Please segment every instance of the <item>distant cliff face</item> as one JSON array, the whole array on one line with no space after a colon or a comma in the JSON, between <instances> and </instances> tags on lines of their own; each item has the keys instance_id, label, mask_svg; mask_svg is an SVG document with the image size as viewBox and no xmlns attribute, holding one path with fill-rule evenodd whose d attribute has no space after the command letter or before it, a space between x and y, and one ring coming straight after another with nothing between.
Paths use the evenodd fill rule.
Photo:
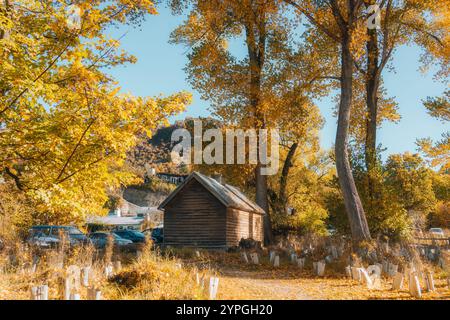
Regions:
<instances>
[{"instance_id":1,"label":"distant cliff face","mask_svg":"<svg viewBox=\"0 0 450 320\"><path fill-rule=\"evenodd\" d=\"M148 137L142 137L140 143L132 150L127 154L127 163L138 176L145 179L147 168L153 168L158 172L180 173L178 167L171 163L170 151L171 149L171 136L173 131L183 126L183 123L177 123L170 126L157 129L150 140Z\"/></svg>"},{"instance_id":2,"label":"distant cliff face","mask_svg":"<svg viewBox=\"0 0 450 320\"><path fill-rule=\"evenodd\" d=\"M137 175L143 179L146 183L141 186L131 186L126 188L123 192L122 197L129 202L142 207L154 207L159 205L170 193L176 186L163 179L154 179L154 176L149 175L149 169L154 169L156 174L161 173L180 175L187 175L190 169L186 166L178 166L171 162L171 158L170 153L172 148L171 139L173 131L182 128L189 130L193 135L194 120L200 120L204 128L215 128L220 127L220 122L211 118L186 118L169 126L159 128L154 132L151 138L145 137L141 137L141 142L132 150L128 153L127 160L127 164Z\"/></svg>"},{"instance_id":3,"label":"distant cliff face","mask_svg":"<svg viewBox=\"0 0 450 320\"><path fill-rule=\"evenodd\" d=\"M154 191L147 189L136 187L127 187L123 192L123 198L127 201L141 207L156 207L168 196L168 192L158 191Z\"/></svg>"},{"instance_id":4,"label":"distant cliff face","mask_svg":"<svg viewBox=\"0 0 450 320\"><path fill-rule=\"evenodd\" d=\"M157 173L188 174L186 167L180 167L172 163L170 153L172 149L172 145L171 138L174 131L181 128L187 129L193 136L194 124L194 120L200 120L204 129L211 128L217 128L221 127L220 122L212 118L186 118L169 126L159 128L153 132L152 138L142 137L140 143L132 150L128 154L127 163L140 177L144 178L146 174L146 168L151 167L155 169Z\"/></svg>"}]
</instances>

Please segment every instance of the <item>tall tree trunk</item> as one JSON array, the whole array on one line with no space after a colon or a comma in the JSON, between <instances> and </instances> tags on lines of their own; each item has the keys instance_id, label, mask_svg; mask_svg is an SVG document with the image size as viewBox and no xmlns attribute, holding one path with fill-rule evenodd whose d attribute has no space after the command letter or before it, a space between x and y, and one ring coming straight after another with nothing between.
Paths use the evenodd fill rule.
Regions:
<instances>
[{"instance_id":1,"label":"tall tree trunk","mask_svg":"<svg viewBox=\"0 0 450 320\"><path fill-rule=\"evenodd\" d=\"M289 149L288 153L285 160L280 178L279 197L279 203L281 208L285 210L288 201L286 193L287 185L287 181L289 174L291 166L292 167L295 154L298 147L298 142L294 142Z\"/></svg>"},{"instance_id":2,"label":"tall tree trunk","mask_svg":"<svg viewBox=\"0 0 450 320\"><path fill-rule=\"evenodd\" d=\"M358 242L371 239L370 233L362 204L354 180L349 160L348 148L349 128L352 101L353 79L353 61L350 46L351 38L349 32L342 32L341 45L341 61L341 93L338 118L338 123L335 146L336 164L339 181L343 196L352 234L353 241Z\"/></svg>"},{"instance_id":3,"label":"tall tree trunk","mask_svg":"<svg viewBox=\"0 0 450 320\"><path fill-rule=\"evenodd\" d=\"M264 14L255 20L249 21L246 27L246 42L249 56L250 78L250 106L252 110L254 121L254 129L265 129L265 116L260 112L261 94L261 88L262 72L265 60L266 35L265 24L265 18ZM258 160L255 170L256 192L256 203L265 211L264 222L264 244L269 245L273 243L273 238L268 198L268 193L267 176L261 174L262 163L259 158L259 149L260 143L258 134Z\"/></svg>"},{"instance_id":4,"label":"tall tree trunk","mask_svg":"<svg viewBox=\"0 0 450 320\"><path fill-rule=\"evenodd\" d=\"M267 176L261 174L261 164L257 164L255 173L256 175L256 203L265 211L264 222L264 244L269 245L273 243L273 238L271 220L269 211L268 194L267 180Z\"/></svg>"},{"instance_id":5,"label":"tall tree trunk","mask_svg":"<svg viewBox=\"0 0 450 320\"><path fill-rule=\"evenodd\" d=\"M375 189L376 186L373 175L377 162L377 124L378 106L379 76L379 51L377 31L376 29L367 29L369 40L367 43L367 62L366 85L366 96L367 114L366 125L365 148L365 162L368 175L368 184L369 198L373 201L375 197L376 190Z\"/></svg>"},{"instance_id":6,"label":"tall tree trunk","mask_svg":"<svg viewBox=\"0 0 450 320\"><path fill-rule=\"evenodd\" d=\"M298 142L294 142L290 147L287 155L284 161L283 168L280 176L279 183L279 188L277 191L270 189L268 189L269 202L270 208L276 212L286 212L286 207L288 203L287 188L287 184L290 171L293 164L293 159L298 148Z\"/></svg>"}]
</instances>

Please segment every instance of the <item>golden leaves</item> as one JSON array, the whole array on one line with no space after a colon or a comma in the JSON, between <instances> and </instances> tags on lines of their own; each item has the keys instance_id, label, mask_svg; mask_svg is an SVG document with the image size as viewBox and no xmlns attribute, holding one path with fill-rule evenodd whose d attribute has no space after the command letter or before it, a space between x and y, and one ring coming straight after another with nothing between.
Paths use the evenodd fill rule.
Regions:
<instances>
[{"instance_id":1,"label":"golden leaves","mask_svg":"<svg viewBox=\"0 0 450 320\"><path fill-rule=\"evenodd\" d=\"M82 9L82 27L76 32L67 28L65 21L67 17L66 4L58 1L50 3L30 0L25 7L14 11L15 23L8 42L9 55L0 50L3 59L0 65L0 87L2 107L1 122L5 129L0 136L0 168L8 167L15 171L29 199L39 213L45 213L48 219L81 219L88 213L103 213L107 187L114 188L137 181L135 176L124 168L125 153L138 142L136 136L144 132L148 134L169 117L182 111L191 100L190 94L184 92L167 97L135 97L130 94L119 95L120 89L110 76L103 72L103 68L135 62L135 58L121 51L119 40L108 38L105 33L111 23L124 22L137 23L143 14L156 12L152 1L144 0L135 1L119 0L106 3L102 1L78 1L77 5ZM0 23L9 26L10 19L2 13Z\"/></svg>"}]
</instances>

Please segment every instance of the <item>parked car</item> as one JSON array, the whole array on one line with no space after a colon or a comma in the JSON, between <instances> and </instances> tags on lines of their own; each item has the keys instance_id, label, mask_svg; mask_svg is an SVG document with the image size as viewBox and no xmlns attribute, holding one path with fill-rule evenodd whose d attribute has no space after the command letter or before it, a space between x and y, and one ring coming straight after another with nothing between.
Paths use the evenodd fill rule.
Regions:
<instances>
[{"instance_id":1,"label":"parked car","mask_svg":"<svg viewBox=\"0 0 450 320\"><path fill-rule=\"evenodd\" d=\"M430 228L429 231L429 233L433 236L440 238L445 238L445 234L443 230L440 228Z\"/></svg>"},{"instance_id":2,"label":"parked car","mask_svg":"<svg viewBox=\"0 0 450 320\"><path fill-rule=\"evenodd\" d=\"M124 229L126 230L117 230L111 231L115 234L124 239L130 240L134 243L141 243L145 242L145 235L141 232L134 230Z\"/></svg>"},{"instance_id":3,"label":"parked car","mask_svg":"<svg viewBox=\"0 0 450 320\"><path fill-rule=\"evenodd\" d=\"M93 244L96 248L105 248L108 242L108 237L111 236L113 237L114 245L119 246L123 246L128 245L134 243L130 240L122 238L116 234L115 233L101 232L95 232L88 235Z\"/></svg>"},{"instance_id":4,"label":"parked car","mask_svg":"<svg viewBox=\"0 0 450 320\"><path fill-rule=\"evenodd\" d=\"M62 235L65 234L67 238L69 245L73 246L77 245L81 245L90 244L89 238L77 228L72 226L59 226L41 225L39 226L34 226L30 229L29 234L27 241L29 244L38 246L44 248L48 248L55 247L61 240Z\"/></svg>"},{"instance_id":5,"label":"parked car","mask_svg":"<svg viewBox=\"0 0 450 320\"><path fill-rule=\"evenodd\" d=\"M163 231L163 227L157 227L153 229L151 233L151 237L155 244L161 244L163 241L163 236L164 232Z\"/></svg>"}]
</instances>

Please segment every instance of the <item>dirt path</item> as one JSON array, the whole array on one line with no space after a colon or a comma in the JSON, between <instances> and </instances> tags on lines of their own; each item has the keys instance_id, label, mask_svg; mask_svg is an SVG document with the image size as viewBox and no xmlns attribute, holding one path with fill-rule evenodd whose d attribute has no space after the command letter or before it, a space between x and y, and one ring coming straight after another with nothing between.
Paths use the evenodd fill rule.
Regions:
<instances>
[{"instance_id":1,"label":"dirt path","mask_svg":"<svg viewBox=\"0 0 450 320\"><path fill-rule=\"evenodd\" d=\"M309 296L302 291L300 286L292 280L276 279L263 279L259 278L259 275L252 272L242 271L222 270L221 279L221 288L219 296L220 299L259 299L263 300L267 299L286 300L312 300Z\"/></svg>"},{"instance_id":2,"label":"dirt path","mask_svg":"<svg viewBox=\"0 0 450 320\"><path fill-rule=\"evenodd\" d=\"M409 293L408 288L398 291L391 290L392 284L392 279L383 279L380 289L374 290L368 290L364 285L360 284L355 281L340 277L319 278L303 273L291 273L286 270L254 270L254 271L231 269L220 269L220 280L218 298L228 300L313 300L341 299L346 300L360 299L364 300L371 299L382 299L386 300L397 299L413 299ZM423 292L423 299L437 299L450 300L450 290L447 288L446 281L436 279L436 285L437 291L433 293Z\"/></svg>"}]
</instances>

